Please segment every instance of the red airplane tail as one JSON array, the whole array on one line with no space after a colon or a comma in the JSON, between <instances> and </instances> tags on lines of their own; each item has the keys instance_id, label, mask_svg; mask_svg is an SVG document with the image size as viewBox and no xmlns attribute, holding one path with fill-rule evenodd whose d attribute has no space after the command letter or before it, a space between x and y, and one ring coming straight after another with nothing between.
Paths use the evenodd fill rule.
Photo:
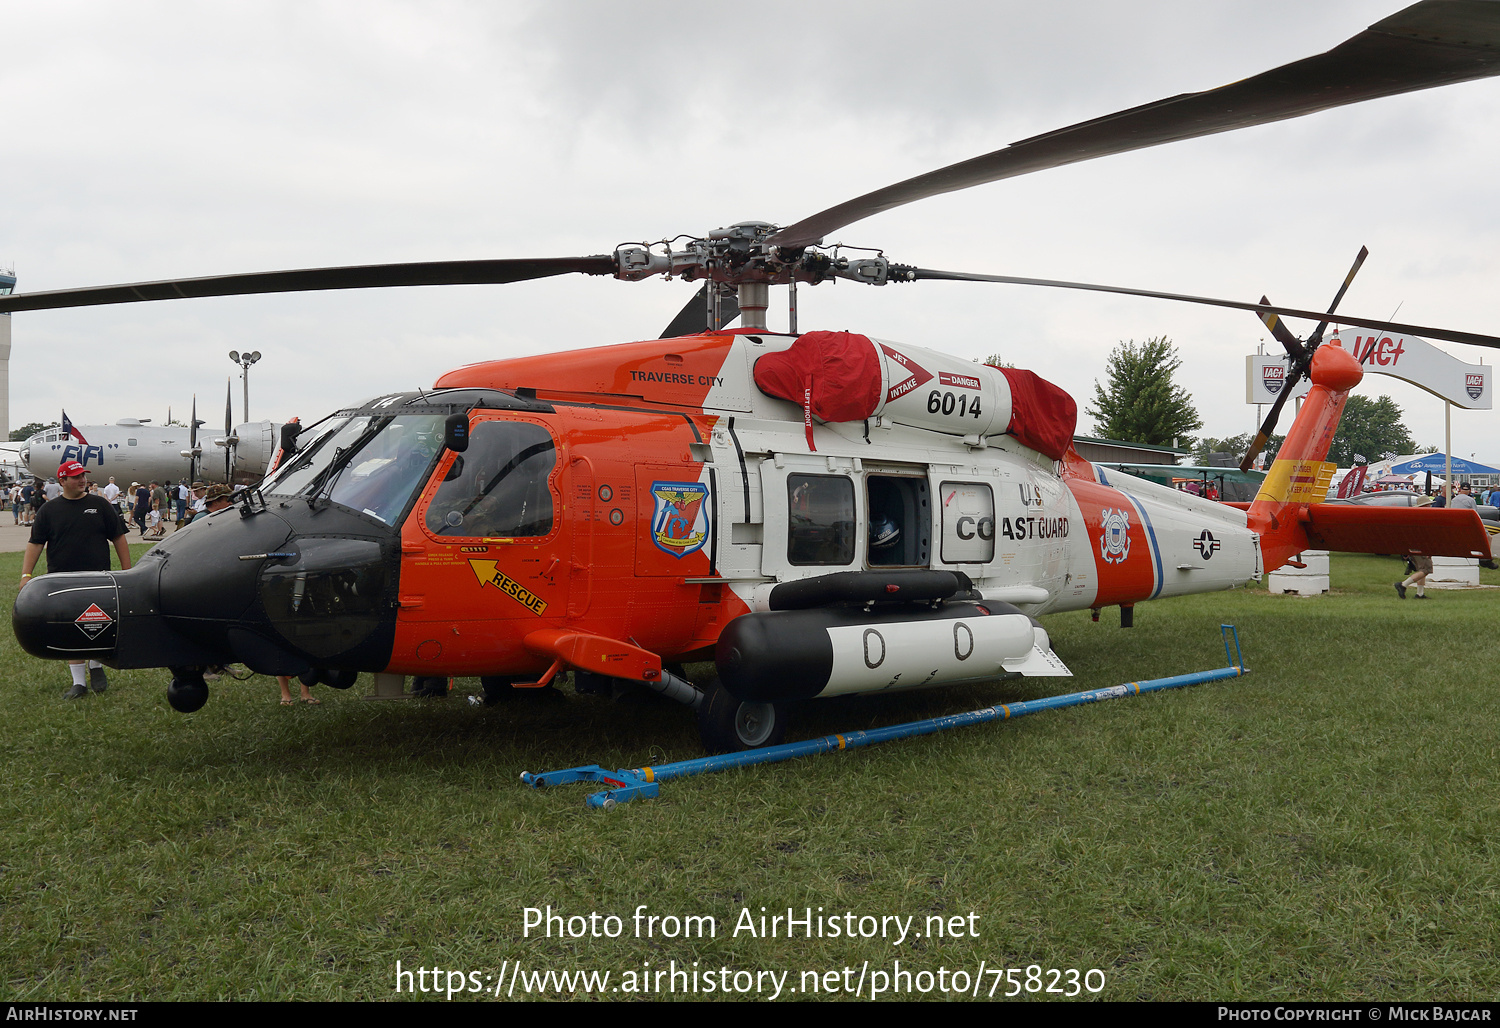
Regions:
<instances>
[{"instance_id":1,"label":"red airplane tail","mask_svg":"<svg viewBox=\"0 0 1500 1028\"><path fill-rule=\"evenodd\" d=\"M1290 557L1307 549L1491 558L1489 536L1476 512L1469 510L1374 508L1323 503L1337 466L1325 460L1350 391L1360 382L1363 373L1357 361L1335 342L1321 345L1312 358L1310 373L1313 384L1248 513L1248 527L1260 534L1264 569L1268 572L1281 567Z\"/></svg>"}]
</instances>

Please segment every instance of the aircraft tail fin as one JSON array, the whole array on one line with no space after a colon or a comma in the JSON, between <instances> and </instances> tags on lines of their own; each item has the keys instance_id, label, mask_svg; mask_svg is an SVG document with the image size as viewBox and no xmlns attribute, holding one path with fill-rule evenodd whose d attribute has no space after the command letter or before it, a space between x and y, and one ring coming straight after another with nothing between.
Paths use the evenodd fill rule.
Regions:
<instances>
[{"instance_id":1,"label":"aircraft tail fin","mask_svg":"<svg viewBox=\"0 0 1500 1028\"><path fill-rule=\"evenodd\" d=\"M1249 527L1260 534L1264 567L1268 572L1282 566L1288 558L1310 547L1307 529L1309 505L1324 501L1336 466L1325 460L1350 391L1360 382L1363 373L1357 361L1334 341L1318 347L1311 361L1310 376L1313 384L1248 513Z\"/></svg>"}]
</instances>

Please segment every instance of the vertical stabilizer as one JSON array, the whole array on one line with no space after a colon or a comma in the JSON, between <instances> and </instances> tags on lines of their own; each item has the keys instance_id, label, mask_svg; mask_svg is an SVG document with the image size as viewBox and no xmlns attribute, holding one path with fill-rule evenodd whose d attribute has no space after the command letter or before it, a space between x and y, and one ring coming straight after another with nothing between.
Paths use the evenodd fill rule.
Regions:
<instances>
[{"instance_id":1,"label":"vertical stabilizer","mask_svg":"<svg viewBox=\"0 0 1500 1028\"><path fill-rule=\"evenodd\" d=\"M1309 547L1305 527L1307 505L1324 501L1335 467L1325 461L1349 393L1363 376L1358 362L1333 341L1320 346L1312 357L1310 372L1312 386L1249 511L1249 527L1261 534L1265 571L1271 571L1283 565L1289 557Z\"/></svg>"}]
</instances>

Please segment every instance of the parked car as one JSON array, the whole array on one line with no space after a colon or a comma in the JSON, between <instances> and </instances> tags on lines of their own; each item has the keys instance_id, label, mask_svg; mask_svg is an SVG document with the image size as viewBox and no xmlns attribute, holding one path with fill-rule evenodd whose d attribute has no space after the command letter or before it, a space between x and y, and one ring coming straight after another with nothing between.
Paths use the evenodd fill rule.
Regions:
<instances>
[{"instance_id":1,"label":"parked car","mask_svg":"<svg viewBox=\"0 0 1500 1028\"><path fill-rule=\"evenodd\" d=\"M1410 507L1426 506L1432 502L1432 498L1419 491L1410 490L1388 490L1378 492L1364 493L1356 497L1344 499L1331 499L1325 502L1333 504L1372 506L1387 506Z\"/></svg>"}]
</instances>

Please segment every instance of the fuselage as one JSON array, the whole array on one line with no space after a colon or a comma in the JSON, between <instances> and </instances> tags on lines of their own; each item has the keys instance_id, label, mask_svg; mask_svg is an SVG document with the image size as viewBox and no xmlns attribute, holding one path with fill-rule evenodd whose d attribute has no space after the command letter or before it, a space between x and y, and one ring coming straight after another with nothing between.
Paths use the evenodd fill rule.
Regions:
<instances>
[{"instance_id":1,"label":"fuselage","mask_svg":"<svg viewBox=\"0 0 1500 1028\"><path fill-rule=\"evenodd\" d=\"M83 442L57 427L30 436L21 450L21 459L32 475L44 480L55 476L60 463L73 459L84 465L92 481L102 486L112 477L122 489L133 482L175 482L190 476L190 459L181 454L190 447L190 428L179 426L156 426L133 419L124 419L111 426L78 426ZM269 421L238 425L233 434L237 439L234 481L254 482L266 473L274 453L275 428ZM225 449L215 443L226 438L221 430L216 433L199 428L198 443L202 453L197 463L196 479L208 482L225 482Z\"/></svg>"},{"instance_id":2,"label":"fuselage","mask_svg":"<svg viewBox=\"0 0 1500 1028\"><path fill-rule=\"evenodd\" d=\"M1229 588L1260 574L1259 548L1243 512L1091 465L1069 451L1054 459L1022 442L1021 403L999 370L902 344L875 341L880 382L868 384L876 412L857 421L821 422L758 387L753 369L762 358L789 350L797 338L742 330L474 365L446 374L432 391L381 396L311 427L257 497L174 534L130 572L99 575L90 603L114 589L111 625L88 640L102 659L125 666L199 665L236 659L263 673L294 673L309 666L418 675L539 675L556 661L565 633L614 640L669 661L708 656L726 625L741 614L769 609L771 591L782 583L852 571L945 570L972 581L970 599L1034 615ZM443 446L443 424L456 414L466 417L469 439L462 453ZM67 642L82 643L71 608L42 617ZM630 678L609 661L631 659L623 650L583 669ZM57 646L22 634L32 652Z\"/></svg>"}]
</instances>

